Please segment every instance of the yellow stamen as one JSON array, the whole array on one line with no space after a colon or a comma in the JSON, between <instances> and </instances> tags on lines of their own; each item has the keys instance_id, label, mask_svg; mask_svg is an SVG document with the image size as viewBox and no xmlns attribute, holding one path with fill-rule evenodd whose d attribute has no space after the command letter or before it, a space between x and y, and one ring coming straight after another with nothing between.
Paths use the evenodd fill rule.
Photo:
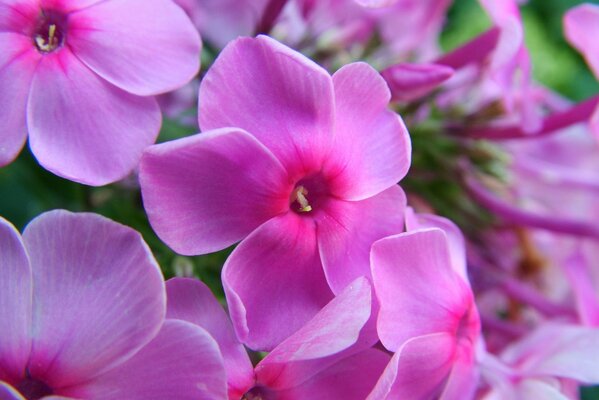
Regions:
<instances>
[{"instance_id":1,"label":"yellow stamen","mask_svg":"<svg viewBox=\"0 0 599 400\"><path fill-rule=\"evenodd\" d=\"M296 190L295 193L296 199L298 203L299 203L301 207L299 210L301 212L308 212L312 211L312 208L309 203L306 197L305 197L308 193L307 188L306 190L303 186L299 186Z\"/></svg>"},{"instance_id":2,"label":"yellow stamen","mask_svg":"<svg viewBox=\"0 0 599 400\"><path fill-rule=\"evenodd\" d=\"M50 51L56 48L59 39L55 37L56 31L56 24L50 24L48 32L48 41L46 42L44 38L40 35L36 36L35 41L38 48L43 51Z\"/></svg>"}]
</instances>

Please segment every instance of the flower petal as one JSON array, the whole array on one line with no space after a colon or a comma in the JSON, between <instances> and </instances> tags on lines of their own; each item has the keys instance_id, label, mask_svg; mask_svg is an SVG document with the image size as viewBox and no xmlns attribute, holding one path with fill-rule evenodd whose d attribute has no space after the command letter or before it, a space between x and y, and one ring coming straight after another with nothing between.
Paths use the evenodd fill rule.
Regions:
<instances>
[{"instance_id":1,"label":"flower petal","mask_svg":"<svg viewBox=\"0 0 599 400\"><path fill-rule=\"evenodd\" d=\"M159 330L165 311L165 296L162 274L149 249L136 231L94 214L75 214L60 210L42 214L28 225L22 237L31 261L33 276L33 344L29 367L32 376L40 377L52 388L78 383L83 379L89 379L124 361L151 340Z\"/></svg>"},{"instance_id":2,"label":"flower petal","mask_svg":"<svg viewBox=\"0 0 599 400\"><path fill-rule=\"evenodd\" d=\"M411 145L407 129L399 116L387 108L390 98L389 88L383 78L368 64L359 62L347 65L343 67L333 75L336 107L335 136L331 153L327 158L325 167L330 175L335 176L334 189L336 195L347 200L361 200L372 196L392 186L404 177L410 167Z\"/></svg>"},{"instance_id":3,"label":"flower petal","mask_svg":"<svg viewBox=\"0 0 599 400\"><path fill-rule=\"evenodd\" d=\"M441 394L447 378L451 370L455 348L454 338L450 335L445 333L436 333L428 335L416 337L406 342L394 355L368 398L369 400L390 399L400 399L421 400L437 398Z\"/></svg>"},{"instance_id":4,"label":"flower petal","mask_svg":"<svg viewBox=\"0 0 599 400\"><path fill-rule=\"evenodd\" d=\"M336 399L351 400L363 400L372 389L389 360L389 356L380 350L374 349L368 349L352 356L343 359L314 375L310 379L303 381L296 381L296 386L285 390L276 391L279 399L299 399L322 400Z\"/></svg>"},{"instance_id":5,"label":"flower petal","mask_svg":"<svg viewBox=\"0 0 599 400\"><path fill-rule=\"evenodd\" d=\"M177 252L189 255L208 253L223 249L242 239L267 220L289 208L289 195L291 188L286 173L276 158L250 134L238 129L221 129L150 147L143 156L140 168L140 178L145 208L153 228L162 239Z\"/></svg>"},{"instance_id":6,"label":"flower petal","mask_svg":"<svg viewBox=\"0 0 599 400\"><path fill-rule=\"evenodd\" d=\"M244 240L233 252L225 264L222 274L224 287L234 328L241 341L254 350L270 350L295 332L316 314L333 297L326 282L318 254L313 220L289 212L284 215L278 216L265 223ZM268 290L257 290L257 288L268 288Z\"/></svg>"},{"instance_id":7,"label":"flower petal","mask_svg":"<svg viewBox=\"0 0 599 400\"><path fill-rule=\"evenodd\" d=\"M236 337L229 318L208 287L202 282L196 279L180 278L174 278L166 281L167 299L167 318L184 320L199 326L206 330L217 342L224 361L230 395L235 394L240 397L251 387L254 381L254 370L246 350Z\"/></svg>"},{"instance_id":8,"label":"flower petal","mask_svg":"<svg viewBox=\"0 0 599 400\"><path fill-rule=\"evenodd\" d=\"M380 194L366 200L353 202L331 199L326 211L317 219L319 249L327 280L333 292L337 293L358 277L363 276L370 277L370 250L373 243L381 238L402 232L404 223L403 217L406 204L406 198L402 189L395 185Z\"/></svg>"},{"instance_id":9,"label":"flower petal","mask_svg":"<svg viewBox=\"0 0 599 400\"><path fill-rule=\"evenodd\" d=\"M380 73L385 79L391 90L393 100L407 102L417 100L429 94L452 76L454 72L453 68L445 65L430 63L426 64L408 63L401 63L390 66Z\"/></svg>"},{"instance_id":10,"label":"flower petal","mask_svg":"<svg viewBox=\"0 0 599 400\"><path fill-rule=\"evenodd\" d=\"M373 245L371 259L374 286L381 306L378 321L378 329L382 343L390 350L396 350L407 340L417 336L441 332L446 332L455 335L461 319L472 305L472 294L464 281L452 270L446 235L440 229L430 229L409 232L379 240Z\"/></svg>"},{"instance_id":11,"label":"flower petal","mask_svg":"<svg viewBox=\"0 0 599 400\"><path fill-rule=\"evenodd\" d=\"M67 394L79 398L102 400L122 399L133 400L161 400L165 399L190 400L226 400L226 377L222 358L217 344L208 332L197 326L187 322L178 320L166 320L159 334L133 357L124 363L91 381L69 389Z\"/></svg>"},{"instance_id":12,"label":"flower petal","mask_svg":"<svg viewBox=\"0 0 599 400\"><path fill-rule=\"evenodd\" d=\"M20 234L9 222L0 217L0 269L1 273L0 286L0 321L2 321L2 333L0 337L0 380L15 381L22 378L22 374L27 365L31 346L30 331L32 311L32 288L31 267Z\"/></svg>"},{"instance_id":13,"label":"flower petal","mask_svg":"<svg viewBox=\"0 0 599 400\"><path fill-rule=\"evenodd\" d=\"M159 107L154 99L133 96L105 82L77 60L66 47L60 51L44 56L34 77L28 107L28 121L31 149L38 160L44 167L65 178L91 185L102 185L124 178L139 162L143 149L155 141L160 127L161 119Z\"/></svg>"},{"instance_id":14,"label":"flower petal","mask_svg":"<svg viewBox=\"0 0 599 400\"><path fill-rule=\"evenodd\" d=\"M286 389L295 387L299 383L309 379L343 359L351 355L369 348L379 339L374 335L365 335L364 329L371 316L371 286L366 278L359 278L350 285L329 303L299 330L280 344L260 362L256 368L257 382L272 389Z\"/></svg>"},{"instance_id":15,"label":"flower petal","mask_svg":"<svg viewBox=\"0 0 599 400\"><path fill-rule=\"evenodd\" d=\"M30 49L33 49L32 43L30 38L31 32L35 27L36 19L40 10L39 5L39 0L30 0L6 1L7 0L0 2L0 33L7 32L17 33L23 35L25 40L26 38ZM4 44L1 46L3 50L8 48ZM6 54L0 54L0 57L4 56Z\"/></svg>"},{"instance_id":16,"label":"flower petal","mask_svg":"<svg viewBox=\"0 0 599 400\"><path fill-rule=\"evenodd\" d=\"M245 129L271 150L292 175L319 171L323 160L327 154L333 131L334 105L332 81L328 73L309 59L268 37L260 36L256 38L240 38L230 43L221 53L202 81L200 87L199 123L202 131L231 126Z\"/></svg>"},{"instance_id":17,"label":"flower petal","mask_svg":"<svg viewBox=\"0 0 599 400\"><path fill-rule=\"evenodd\" d=\"M5 382L0 381L0 400L26 400L17 390L7 383Z\"/></svg>"},{"instance_id":18,"label":"flower petal","mask_svg":"<svg viewBox=\"0 0 599 400\"><path fill-rule=\"evenodd\" d=\"M6 165L13 161L21 150L25 142L27 134L26 117L27 100L29 96L31 83L35 69L41 56L38 52L32 50L32 44L30 38L20 34L7 32L0 32L0 72L0 121L2 121L2 129L0 129L0 166Z\"/></svg>"},{"instance_id":19,"label":"flower petal","mask_svg":"<svg viewBox=\"0 0 599 400\"><path fill-rule=\"evenodd\" d=\"M201 42L197 31L183 10L168 0L129 0L125 2L119 1L104 1L71 15L69 21L69 34L68 43L76 55L91 69L99 75L116 86L128 92L142 96L154 95L174 90L185 85L199 72L200 63Z\"/></svg>"},{"instance_id":20,"label":"flower petal","mask_svg":"<svg viewBox=\"0 0 599 400\"><path fill-rule=\"evenodd\" d=\"M564 17L564 31L566 39L584 56L588 64L595 75L599 80L599 44L595 38L599 35L599 6L595 4L582 4L569 10Z\"/></svg>"},{"instance_id":21,"label":"flower petal","mask_svg":"<svg viewBox=\"0 0 599 400\"><path fill-rule=\"evenodd\" d=\"M479 371L477 367L472 344L468 342L461 342L456 349L456 355L453 362L453 366L444 389L439 400L450 400L473 399L479 382Z\"/></svg>"}]
</instances>

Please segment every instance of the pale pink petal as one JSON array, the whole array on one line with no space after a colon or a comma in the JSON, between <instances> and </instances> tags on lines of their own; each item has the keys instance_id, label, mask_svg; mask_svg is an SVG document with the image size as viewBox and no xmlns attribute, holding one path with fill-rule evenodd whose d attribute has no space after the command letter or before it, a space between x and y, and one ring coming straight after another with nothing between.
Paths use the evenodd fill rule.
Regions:
<instances>
[{"instance_id":1,"label":"pale pink petal","mask_svg":"<svg viewBox=\"0 0 599 400\"><path fill-rule=\"evenodd\" d=\"M120 399L135 400L162 400L166 399L189 400L223 400L227 398L226 377L222 358L217 344L208 332L197 326L187 322L178 320L166 320L159 334L149 343L130 359L124 363L91 381L66 390L67 395L83 399L106 400Z\"/></svg>"},{"instance_id":2,"label":"pale pink petal","mask_svg":"<svg viewBox=\"0 0 599 400\"><path fill-rule=\"evenodd\" d=\"M398 115L388 109L390 94L388 86L382 77L368 64L360 62L346 65L334 74L333 79L335 94L336 114L334 144L324 166L328 175L335 176L332 191L339 197L349 200L361 200L377 194L395 184L404 177L410 167L411 145L407 129Z\"/></svg>"},{"instance_id":3,"label":"pale pink petal","mask_svg":"<svg viewBox=\"0 0 599 400\"><path fill-rule=\"evenodd\" d=\"M77 60L66 47L44 56L34 76L28 106L28 124L30 136L30 146L38 161L46 168L62 177L90 185L102 185L124 178L139 162L143 149L155 141L161 124L160 111L155 99L139 97L126 93L104 81Z\"/></svg>"},{"instance_id":4,"label":"pale pink petal","mask_svg":"<svg viewBox=\"0 0 599 400\"><path fill-rule=\"evenodd\" d=\"M28 225L22 237L31 261L33 277L33 344L29 367L31 374L43 380L51 387L60 387L91 378L124 361L153 338L159 329L165 313L165 295L162 274L148 247L136 231L95 214L75 214L60 210L42 214Z\"/></svg>"},{"instance_id":5,"label":"pale pink petal","mask_svg":"<svg viewBox=\"0 0 599 400\"><path fill-rule=\"evenodd\" d=\"M327 204L327 209L317 217L318 237L319 249L328 283L332 290L337 293L358 277L363 276L370 276L370 249L373 243L381 238L402 232L404 223L403 216L406 203L406 198L402 189L395 185L380 194L366 200L353 202L333 199Z\"/></svg>"},{"instance_id":6,"label":"pale pink petal","mask_svg":"<svg viewBox=\"0 0 599 400\"><path fill-rule=\"evenodd\" d=\"M0 381L0 400L26 400L17 390L7 383L5 382Z\"/></svg>"},{"instance_id":7,"label":"pale pink petal","mask_svg":"<svg viewBox=\"0 0 599 400\"><path fill-rule=\"evenodd\" d=\"M260 362L256 369L257 380L259 384L278 390L292 388L318 374L343 359L369 348L378 340L375 335L365 335L365 327L371 316L371 289L368 280L360 277L324 307L320 312L298 331L279 345Z\"/></svg>"},{"instance_id":8,"label":"pale pink petal","mask_svg":"<svg viewBox=\"0 0 599 400\"><path fill-rule=\"evenodd\" d=\"M381 306L378 322L379 335L383 344L390 350L396 350L408 339L417 336L441 332L456 334L460 322L472 305L472 295L466 284L452 269L446 235L440 229L430 229L409 232L379 240L373 245L371 259L374 286Z\"/></svg>"},{"instance_id":9,"label":"pale pink petal","mask_svg":"<svg viewBox=\"0 0 599 400\"><path fill-rule=\"evenodd\" d=\"M318 253L314 222L310 219L290 212L284 215L276 217L265 223L244 240L234 251L225 264L222 274L224 287L231 316L237 335L243 343L255 350L271 350L285 339L295 332L308 321L333 297L325 279Z\"/></svg>"},{"instance_id":10,"label":"pale pink petal","mask_svg":"<svg viewBox=\"0 0 599 400\"><path fill-rule=\"evenodd\" d=\"M70 16L68 44L79 58L94 71L109 82L128 92L144 96L168 92L183 86L197 74L200 66L201 42L197 31L182 9L169 0L129 0L127 1L104 1Z\"/></svg>"},{"instance_id":11,"label":"pale pink petal","mask_svg":"<svg viewBox=\"0 0 599 400\"><path fill-rule=\"evenodd\" d=\"M290 172L293 178L306 173L319 171L323 160L328 152L333 131L334 105L332 80L327 72L309 59L268 37L260 36L256 38L240 38L230 43L221 53L202 81L199 98L199 121L202 131L230 126L243 128L268 147Z\"/></svg>"},{"instance_id":12,"label":"pale pink petal","mask_svg":"<svg viewBox=\"0 0 599 400\"><path fill-rule=\"evenodd\" d=\"M409 231L426 228L438 228L444 231L447 237L452 266L457 273L463 278L465 282L469 283L467 270L466 247L464 236L459 228L449 219L433 214L416 214L411 207L406 210L406 229Z\"/></svg>"},{"instance_id":13,"label":"pale pink petal","mask_svg":"<svg viewBox=\"0 0 599 400\"><path fill-rule=\"evenodd\" d=\"M588 64L599 80L599 43L596 38L599 37L599 5L587 3L570 9L564 16L564 31L566 39L584 56Z\"/></svg>"},{"instance_id":14,"label":"pale pink petal","mask_svg":"<svg viewBox=\"0 0 599 400\"><path fill-rule=\"evenodd\" d=\"M167 299L167 318L185 320L203 328L217 341L223 358L227 376L229 391L242 394L253 384L254 378L253 366L244 347L240 343L235 335L229 318L208 287L199 280L184 278L176 278L166 281Z\"/></svg>"},{"instance_id":15,"label":"pale pink petal","mask_svg":"<svg viewBox=\"0 0 599 400\"><path fill-rule=\"evenodd\" d=\"M32 312L32 286L31 269L28 258L19 232L8 222L0 217L0 269L1 273L0 286L0 319L2 326L0 337L0 380L7 380L16 381L22 377L22 373L27 365L31 346L30 332Z\"/></svg>"},{"instance_id":16,"label":"pale pink petal","mask_svg":"<svg viewBox=\"0 0 599 400\"><path fill-rule=\"evenodd\" d=\"M343 359L316 374L306 381L296 382L296 386L285 390L277 391L278 398L285 399L299 399L322 400L340 399L347 400L364 400L374 386L389 360L389 356L380 350L369 349Z\"/></svg>"},{"instance_id":17,"label":"pale pink petal","mask_svg":"<svg viewBox=\"0 0 599 400\"><path fill-rule=\"evenodd\" d=\"M177 252L190 255L212 252L225 248L242 239L267 220L289 208L289 194L292 190L285 171L275 157L251 135L239 129L228 128L216 130L150 147L143 156L140 168L140 179L145 208L153 228L162 239Z\"/></svg>"},{"instance_id":18,"label":"pale pink petal","mask_svg":"<svg viewBox=\"0 0 599 400\"><path fill-rule=\"evenodd\" d=\"M518 400L522 399L523 400L531 399L540 400L572 400L560 392L559 389L553 386L548 383L538 379L525 379L518 386Z\"/></svg>"},{"instance_id":19,"label":"pale pink petal","mask_svg":"<svg viewBox=\"0 0 599 400\"><path fill-rule=\"evenodd\" d=\"M34 72L41 56L38 52L34 51L30 38L21 34L5 32L0 32L0 79L0 120L2 124L0 131L0 167L8 164L14 160L24 145L27 136L26 115L27 101ZM4 10L0 4L0 13Z\"/></svg>"},{"instance_id":20,"label":"pale pink petal","mask_svg":"<svg viewBox=\"0 0 599 400\"><path fill-rule=\"evenodd\" d=\"M391 90L393 100L398 101L413 101L425 96L432 92L453 75L454 71L451 67L444 65L431 63L427 64L401 63L390 66L381 72L381 74L388 84Z\"/></svg>"},{"instance_id":21,"label":"pale pink petal","mask_svg":"<svg viewBox=\"0 0 599 400\"><path fill-rule=\"evenodd\" d=\"M398 2L400 0L353 0L361 6L375 8L386 7L394 4Z\"/></svg>"},{"instance_id":22,"label":"pale pink petal","mask_svg":"<svg viewBox=\"0 0 599 400\"><path fill-rule=\"evenodd\" d=\"M443 390L447 378L452 368L455 349L454 337L445 333L437 333L432 335L419 336L409 340L395 353L368 399L373 400L380 400L384 399L393 400L398 399L425 400L437 398Z\"/></svg>"}]
</instances>

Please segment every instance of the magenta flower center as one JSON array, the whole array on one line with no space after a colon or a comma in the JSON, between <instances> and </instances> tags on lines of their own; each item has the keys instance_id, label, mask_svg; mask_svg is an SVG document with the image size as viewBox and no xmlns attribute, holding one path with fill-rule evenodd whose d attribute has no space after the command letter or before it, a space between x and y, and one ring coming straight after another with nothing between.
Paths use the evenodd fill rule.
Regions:
<instances>
[{"instance_id":1,"label":"magenta flower center","mask_svg":"<svg viewBox=\"0 0 599 400\"><path fill-rule=\"evenodd\" d=\"M259 386L254 386L242 396L240 400L270 400L274 398L272 391L266 388Z\"/></svg>"},{"instance_id":2,"label":"magenta flower center","mask_svg":"<svg viewBox=\"0 0 599 400\"><path fill-rule=\"evenodd\" d=\"M308 214L316 209L321 208L323 204L329 196L327 180L319 173L301 179L295 186L290 196L290 206L292 210L300 214Z\"/></svg>"},{"instance_id":3,"label":"magenta flower center","mask_svg":"<svg viewBox=\"0 0 599 400\"><path fill-rule=\"evenodd\" d=\"M64 44L66 29L66 21L64 17L57 13L49 11L42 11L38 19L38 22L35 30L33 34L33 40L35 45L40 52L49 53L59 49Z\"/></svg>"},{"instance_id":4,"label":"magenta flower center","mask_svg":"<svg viewBox=\"0 0 599 400\"><path fill-rule=\"evenodd\" d=\"M30 377L27 377L19 383L15 388L28 400L37 400L42 398L53 394L53 391L48 385L41 381Z\"/></svg>"}]
</instances>

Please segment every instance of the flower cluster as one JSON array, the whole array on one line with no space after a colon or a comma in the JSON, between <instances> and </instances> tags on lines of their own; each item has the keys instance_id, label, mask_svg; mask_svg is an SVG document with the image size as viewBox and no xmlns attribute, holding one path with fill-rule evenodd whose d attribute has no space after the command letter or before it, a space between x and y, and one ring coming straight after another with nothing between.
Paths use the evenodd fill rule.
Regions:
<instances>
[{"instance_id":1,"label":"flower cluster","mask_svg":"<svg viewBox=\"0 0 599 400\"><path fill-rule=\"evenodd\" d=\"M49 211L34 217L22 232L0 217L0 400L120 399L293 400L543 400L578 399L584 387L599 383L599 95L575 103L536 82L518 0L479 0L480 13L488 15L489 28L447 52L438 43L452 2L445 0L0 0L0 166L12 164L27 140L39 165L66 180L132 194L129 207L143 209L151 226L144 238L134 229L92 212ZM599 79L599 5L583 4L568 10L563 19L565 37ZM210 252L224 255L216 286L198 280L192 263ZM200 134L159 135L163 113L167 123L199 128ZM165 252L191 268L171 272L152 253ZM88 198L83 208L100 211L97 198ZM200 59L211 65L199 75Z\"/></svg>"}]
</instances>

